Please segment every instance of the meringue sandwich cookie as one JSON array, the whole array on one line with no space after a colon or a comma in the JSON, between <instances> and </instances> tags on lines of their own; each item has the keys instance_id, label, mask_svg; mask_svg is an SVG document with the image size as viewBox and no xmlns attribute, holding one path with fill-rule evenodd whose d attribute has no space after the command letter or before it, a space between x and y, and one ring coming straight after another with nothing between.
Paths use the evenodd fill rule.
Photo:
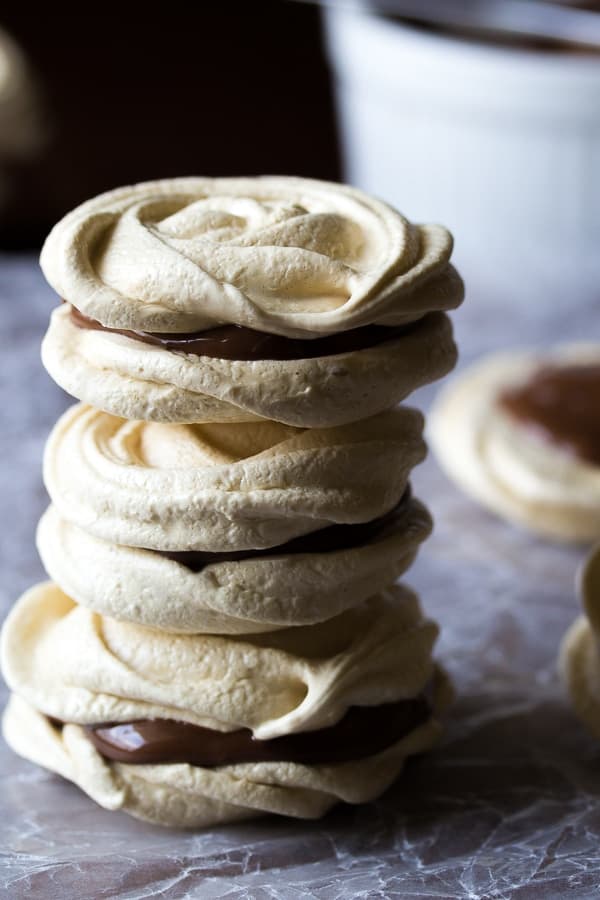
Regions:
<instances>
[{"instance_id":1,"label":"meringue sandwich cookie","mask_svg":"<svg viewBox=\"0 0 600 900\"><path fill-rule=\"evenodd\" d=\"M103 617L77 605L50 582L32 589L17 602L3 629L2 662L4 675L14 694L4 718L5 737L16 751L74 781L101 805L166 825L197 826L270 812L310 818L321 815L337 801L364 802L377 796L398 774L407 755L426 749L437 739L436 707L448 699L448 686L437 675L430 655L438 628L422 616L415 594L398 586L325 623L259 635L237 637L217 635L176 636ZM361 734L352 721L376 721L380 707L384 739ZM334 736L353 733L360 745L354 760L347 741L336 749ZM161 722L168 736L161 742ZM193 754L194 763L181 758ZM427 698L433 683L434 699Z\"/></svg>"},{"instance_id":2,"label":"meringue sandwich cookie","mask_svg":"<svg viewBox=\"0 0 600 900\"><path fill-rule=\"evenodd\" d=\"M428 420L428 434L442 467L464 490L493 511L542 535L566 541L591 541L600 537L600 432L598 422L598 404L600 396L600 345L580 343L544 351L518 351L490 356L462 373L442 390Z\"/></svg>"},{"instance_id":3,"label":"meringue sandwich cookie","mask_svg":"<svg viewBox=\"0 0 600 900\"><path fill-rule=\"evenodd\" d=\"M54 312L42 350L44 365L59 384L80 399L120 416L171 422L246 421L258 417L311 427L340 424L370 415L396 404L415 388L450 371L456 356L449 321L440 311L457 307L463 298L463 283L449 262L453 239L441 225L415 226L385 204L347 186L295 178L269 177L232 179L187 178L141 184L103 194L75 209L56 225L43 248L41 262L46 278L68 305Z\"/></svg>"},{"instance_id":4,"label":"meringue sandwich cookie","mask_svg":"<svg viewBox=\"0 0 600 900\"><path fill-rule=\"evenodd\" d=\"M42 345L42 360L51 377L71 395L98 408L126 418L175 423L214 422L240 422L266 418L295 426L324 427L345 424L394 406L419 387L444 376L455 366L456 352L450 320L444 313L430 313L414 324L398 328L385 328L391 337L361 349L310 358L232 360L182 351L175 352L130 336L78 325L68 304L53 311L49 329ZM306 357L314 352L314 345L298 351ZM306 346L316 342L300 341ZM282 337L280 342L294 343Z\"/></svg>"},{"instance_id":5,"label":"meringue sandwich cookie","mask_svg":"<svg viewBox=\"0 0 600 900\"><path fill-rule=\"evenodd\" d=\"M559 658L559 668L576 712L586 725L596 737L600 738L600 545L596 545L590 554L580 573L579 580L579 588L583 604L584 615L580 616L567 631L562 643Z\"/></svg>"},{"instance_id":6,"label":"meringue sandwich cookie","mask_svg":"<svg viewBox=\"0 0 600 900\"><path fill-rule=\"evenodd\" d=\"M308 534L269 550L232 553L165 553L114 544L93 536L62 518L54 506L49 508L38 526L38 547L46 571L62 590L95 612L171 632L241 634L316 623L338 615L393 583L412 564L421 543L431 533L431 518L426 508L407 491L398 506L383 516L364 524L333 526Z\"/></svg>"},{"instance_id":7,"label":"meringue sandwich cookie","mask_svg":"<svg viewBox=\"0 0 600 900\"><path fill-rule=\"evenodd\" d=\"M334 524L353 524L370 521L390 511L402 498L411 468L423 459L425 447L422 437L423 420L419 411L401 407L360 422L329 429L297 429L274 422L192 425L169 425L140 421L130 422L80 404L67 411L54 427L46 446L43 480L61 517L94 536L113 543L155 550L224 552L275 547L291 539Z\"/></svg>"}]
</instances>

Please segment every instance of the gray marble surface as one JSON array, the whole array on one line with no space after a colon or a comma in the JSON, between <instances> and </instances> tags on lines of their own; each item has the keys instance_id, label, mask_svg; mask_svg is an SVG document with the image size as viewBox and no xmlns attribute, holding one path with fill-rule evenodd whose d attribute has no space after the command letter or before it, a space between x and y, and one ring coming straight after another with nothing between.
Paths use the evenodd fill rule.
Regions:
<instances>
[{"instance_id":1,"label":"gray marble surface","mask_svg":"<svg viewBox=\"0 0 600 900\"><path fill-rule=\"evenodd\" d=\"M463 497L446 481L430 458L414 475L415 490L434 510L437 528L406 580L420 591L425 607L443 626L437 654L454 677L459 697L449 716L445 740L432 754L411 762L402 777L377 803L361 807L339 807L318 823L268 819L196 833L162 830L98 808L76 788L15 757L3 743L0 747L0 897L93 900L100 898L328 898L446 898L450 900L588 898L598 896L600 881L600 749L571 713L555 672L558 641L578 610L573 577L584 550L548 544L500 522ZM0 610L3 616L20 592L44 575L34 547L35 524L47 501L41 478L42 445L55 419L69 401L42 371L38 348L54 299L32 257L0 257L1 355L0 495L2 499ZM473 291L455 320L464 362L489 349L516 344L541 344L587 336L599 318L570 295L550 310L541 298L486 300ZM426 406L433 391L425 390L416 400Z\"/></svg>"}]
</instances>

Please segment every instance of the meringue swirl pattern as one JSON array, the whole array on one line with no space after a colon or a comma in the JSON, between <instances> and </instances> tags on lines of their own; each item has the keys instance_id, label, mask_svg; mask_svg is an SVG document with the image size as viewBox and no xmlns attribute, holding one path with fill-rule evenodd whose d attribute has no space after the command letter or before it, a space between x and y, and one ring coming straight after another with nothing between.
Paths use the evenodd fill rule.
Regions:
<instances>
[{"instance_id":1,"label":"meringue swirl pattern","mask_svg":"<svg viewBox=\"0 0 600 900\"><path fill-rule=\"evenodd\" d=\"M11 611L4 633L3 670L10 687L37 709L58 720L80 724L127 721L144 718L173 719L222 731L248 727L259 740L330 726L340 720L350 706L369 706L412 697L422 692L433 674L431 651L439 628L423 617L415 594L398 586L353 609L317 625L244 636L175 635L103 617L79 606L49 582L30 589Z\"/></svg>"},{"instance_id":2,"label":"meringue swirl pattern","mask_svg":"<svg viewBox=\"0 0 600 900\"><path fill-rule=\"evenodd\" d=\"M421 413L405 407L336 429L296 429L273 422L221 425L170 426L145 422L130 422L79 404L60 418L47 444L44 467L45 484L56 507L68 521L105 540L136 547L163 550L206 550L220 552L252 548L267 549L297 536L336 523L363 522L378 517L396 505L404 492L410 469L425 457Z\"/></svg>"},{"instance_id":3,"label":"meringue swirl pattern","mask_svg":"<svg viewBox=\"0 0 600 900\"><path fill-rule=\"evenodd\" d=\"M432 310L454 308L462 298L462 283L449 263L453 240L445 228L435 225L415 226L389 206L351 187L298 178L267 177L259 178L184 178L138 184L99 195L71 212L53 228L43 248L41 262L45 276L60 296L90 317L109 327L162 332L200 331L227 322L289 337L313 337L376 322L389 325L409 322Z\"/></svg>"}]
</instances>

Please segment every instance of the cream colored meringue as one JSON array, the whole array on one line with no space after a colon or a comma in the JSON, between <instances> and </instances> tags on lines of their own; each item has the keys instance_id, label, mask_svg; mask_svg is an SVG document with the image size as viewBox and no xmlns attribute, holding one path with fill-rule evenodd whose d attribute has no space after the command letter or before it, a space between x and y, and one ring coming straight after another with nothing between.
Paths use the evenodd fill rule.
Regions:
<instances>
[{"instance_id":1,"label":"cream colored meringue","mask_svg":"<svg viewBox=\"0 0 600 900\"><path fill-rule=\"evenodd\" d=\"M353 352L302 360L231 361L169 351L118 334L82 329L72 322L68 304L55 309L42 348L42 360L51 377L70 394L98 408L125 418L184 423L226 421L237 422L266 418L301 427L329 427L365 418L396 405L415 389L445 375L455 365L456 353L450 321L442 312L429 315L403 335L373 347Z\"/></svg>"},{"instance_id":2,"label":"cream colored meringue","mask_svg":"<svg viewBox=\"0 0 600 900\"><path fill-rule=\"evenodd\" d=\"M600 545L596 545L583 566L578 579L584 614L578 618L568 630L562 642L559 659L559 666L575 710L580 717L596 737L600 738Z\"/></svg>"},{"instance_id":3,"label":"cream colored meringue","mask_svg":"<svg viewBox=\"0 0 600 900\"><path fill-rule=\"evenodd\" d=\"M434 717L381 753L357 761L334 765L307 766L289 762L249 763L210 769L183 764L129 765L107 761L98 754L80 726L69 724L60 729L52 727L47 719L20 697L12 695L3 720L4 736L11 747L22 756L73 781L100 805L111 810L121 809L138 818L166 826L199 828L270 813L310 819L319 817L338 801L356 804L372 800L384 791L399 774L407 757L428 750L440 736L440 726ZM448 703L449 689L442 675L438 675L434 703L436 711Z\"/></svg>"},{"instance_id":4,"label":"cream colored meringue","mask_svg":"<svg viewBox=\"0 0 600 900\"><path fill-rule=\"evenodd\" d=\"M222 731L250 728L257 739L270 739L282 735L328 727L339 721L351 706L377 705L415 697L423 691L434 673L431 653L439 628L431 621L423 618L416 595L399 585L326 622L255 635L175 635L100 616L77 604L49 581L27 591L11 610L2 632L2 670L9 687L37 710L62 721L79 725L150 718L174 719Z\"/></svg>"},{"instance_id":5,"label":"cream colored meringue","mask_svg":"<svg viewBox=\"0 0 600 900\"><path fill-rule=\"evenodd\" d=\"M392 584L412 564L420 543L431 533L431 518L424 506L413 498L408 504L396 532L361 546L333 552L274 555L234 562L213 563L199 572L192 572L183 565L152 552L110 543L94 537L63 519L54 507L49 508L38 526L38 547L46 571L65 593L77 598L77 602L102 614L171 632L241 634L316 623L336 616Z\"/></svg>"},{"instance_id":6,"label":"cream colored meringue","mask_svg":"<svg viewBox=\"0 0 600 900\"><path fill-rule=\"evenodd\" d=\"M138 330L181 332L203 330L225 322L291 337L307 337L336 332L376 322L387 325L413 321L429 311L453 308L463 299L462 282L448 261L452 250L452 236L439 225L416 226L382 202L348 186L293 177L231 178L204 178L190 177L144 183L120 188L91 199L65 216L50 232L40 258L45 276L60 296L106 326Z\"/></svg>"},{"instance_id":7,"label":"cream colored meringue","mask_svg":"<svg viewBox=\"0 0 600 900\"><path fill-rule=\"evenodd\" d=\"M433 449L446 472L469 494L495 512L546 536L567 541L589 541L600 537L600 468L576 458L538 437L503 411L497 401L499 394L506 389L524 382L543 364L563 362L571 365L597 363L600 358L600 345L583 343L563 347L550 351L520 351L491 355L462 372L442 390L428 418L428 435Z\"/></svg>"},{"instance_id":8,"label":"cream colored meringue","mask_svg":"<svg viewBox=\"0 0 600 900\"><path fill-rule=\"evenodd\" d=\"M410 471L425 455L420 412L402 407L340 428L301 430L269 421L243 424L172 425L124 420L79 404L67 411L55 426L47 443L44 464L44 480L50 496L63 517L96 537L119 544L152 549L225 551L268 548L329 524L365 522L384 514L401 499Z\"/></svg>"}]
</instances>

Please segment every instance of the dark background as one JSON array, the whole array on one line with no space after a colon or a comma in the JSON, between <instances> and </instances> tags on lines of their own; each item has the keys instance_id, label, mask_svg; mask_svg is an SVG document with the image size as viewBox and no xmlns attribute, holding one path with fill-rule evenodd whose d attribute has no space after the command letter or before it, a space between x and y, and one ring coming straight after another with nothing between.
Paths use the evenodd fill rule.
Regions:
<instances>
[{"instance_id":1,"label":"dark background","mask_svg":"<svg viewBox=\"0 0 600 900\"><path fill-rule=\"evenodd\" d=\"M127 2L76 6L58 1L46 4L6 3L0 11L0 25L17 40L28 59L38 83L46 127L44 147L34 162L11 164L9 201L0 213L0 249L37 247L57 218L88 197L121 184L180 175L294 174L336 180L340 173L329 71L324 57L318 9L311 5L283 0L162 5L160 14L150 6Z\"/></svg>"}]
</instances>

